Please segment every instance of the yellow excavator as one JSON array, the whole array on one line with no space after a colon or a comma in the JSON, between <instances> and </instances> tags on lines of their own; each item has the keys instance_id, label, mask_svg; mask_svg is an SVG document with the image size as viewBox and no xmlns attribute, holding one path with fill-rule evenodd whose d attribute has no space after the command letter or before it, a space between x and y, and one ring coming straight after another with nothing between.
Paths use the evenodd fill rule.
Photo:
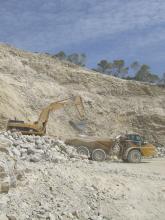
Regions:
<instances>
[{"instance_id":1,"label":"yellow excavator","mask_svg":"<svg viewBox=\"0 0 165 220\"><path fill-rule=\"evenodd\" d=\"M73 104L76 108L79 115L80 123L75 124L72 121L72 125L74 124L74 127L81 128L79 129L80 131L84 124L84 122L85 112L81 96L73 96L73 97L55 102L54 102L50 104L42 110L37 121L30 123L25 123L24 121L16 120L9 120L7 124L7 130L16 131L18 131L26 135L39 135L41 136L45 134L46 132L46 127L49 117L50 112L53 111L63 108L68 105L71 104Z\"/></svg>"}]
</instances>

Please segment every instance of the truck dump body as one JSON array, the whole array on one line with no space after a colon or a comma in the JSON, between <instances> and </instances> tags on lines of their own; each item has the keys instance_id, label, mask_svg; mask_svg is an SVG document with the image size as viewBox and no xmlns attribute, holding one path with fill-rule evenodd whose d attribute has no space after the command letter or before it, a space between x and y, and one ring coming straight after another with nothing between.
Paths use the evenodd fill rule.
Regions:
<instances>
[{"instance_id":1,"label":"truck dump body","mask_svg":"<svg viewBox=\"0 0 165 220\"><path fill-rule=\"evenodd\" d=\"M111 139L105 138L86 137L82 137L84 138L79 138L67 139L65 142L65 144L71 145L77 147L83 146L88 147L89 151L91 151L95 149L100 148L106 151L106 153L109 153L114 143L115 142Z\"/></svg>"}]
</instances>

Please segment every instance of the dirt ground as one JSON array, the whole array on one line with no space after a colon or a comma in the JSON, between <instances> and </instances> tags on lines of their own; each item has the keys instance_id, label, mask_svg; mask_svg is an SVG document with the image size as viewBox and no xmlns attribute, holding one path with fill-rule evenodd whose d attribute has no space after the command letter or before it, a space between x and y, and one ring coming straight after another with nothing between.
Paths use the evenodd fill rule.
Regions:
<instances>
[{"instance_id":1,"label":"dirt ground","mask_svg":"<svg viewBox=\"0 0 165 220\"><path fill-rule=\"evenodd\" d=\"M14 215L18 217L19 220L28 219L47 219L45 218L39 218L40 215L33 214L41 211L45 207L55 218L51 219L61 219L66 220L70 219L93 220L98 220L102 219L111 220L156 220L154 219L164 220L165 212L164 206L165 204L165 159L158 159L145 159L139 164L131 164L120 162L102 162L70 161L66 163L58 164L54 165L50 163L46 163L42 164L38 163L34 164L32 163L25 166L31 170L27 176L26 180L20 186L15 189L12 189L9 194L8 210L14 210Z\"/></svg>"}]
</instances>

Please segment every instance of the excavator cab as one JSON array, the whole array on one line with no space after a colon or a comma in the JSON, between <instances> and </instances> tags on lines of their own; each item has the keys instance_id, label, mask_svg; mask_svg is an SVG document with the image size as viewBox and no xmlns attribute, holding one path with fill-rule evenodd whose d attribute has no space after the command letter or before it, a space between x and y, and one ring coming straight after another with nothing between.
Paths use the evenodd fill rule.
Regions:
<instances>
[{"instance_id":1,"label":"excavator cab","mask_svg":"<svg viewBox=\"0 0 165 220\"><path fill-rule=\"evenodd\" d=\"M17 119L13 120L9 119L8 122L8 124L13 123L22 123L23 125L24 121L18 120Z\"/></svg>"}]
</instances>

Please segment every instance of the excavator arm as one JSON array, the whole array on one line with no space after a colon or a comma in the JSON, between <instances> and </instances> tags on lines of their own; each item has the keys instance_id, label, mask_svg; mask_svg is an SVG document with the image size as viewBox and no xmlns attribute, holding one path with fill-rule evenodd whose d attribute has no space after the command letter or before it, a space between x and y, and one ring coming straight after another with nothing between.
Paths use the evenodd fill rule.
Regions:
<instances>
[{"instance_id":1,"label":"excavator arm","mask_svg":"<svg viewBox=\"0 0 165 220\"><path fill-rule=\"evenodd\" d=\"M67 99L55 102L52 103L42 110L40 114L37 122L35 122L35 123L39 130L40 129L45 128L48 121L50 112L55 111L59 109L63 108L69 104L71 103L71 104L75 105L77 111L79 115L80 119L83 119L85 115L85 112L81 96L74 96L76 97L71 97Z\"/></svg>"}]
</instances>

